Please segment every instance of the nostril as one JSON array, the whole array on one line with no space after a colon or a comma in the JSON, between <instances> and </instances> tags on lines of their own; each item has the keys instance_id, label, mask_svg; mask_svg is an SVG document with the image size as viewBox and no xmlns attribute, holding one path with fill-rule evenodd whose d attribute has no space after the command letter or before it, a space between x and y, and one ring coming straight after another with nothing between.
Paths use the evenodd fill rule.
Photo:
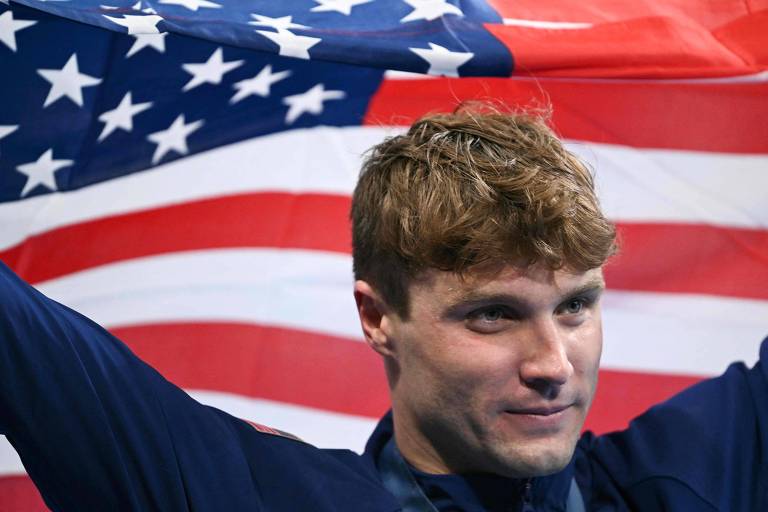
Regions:
<instances>
[{"instance_id":1,"label":"nostril","mask_svg":"<svg viewBox=\"0 0 768 512\"><path fill-rule=\"evenodd\" d=\"M537 393L540 396L546 399L555 399L559 394L562 384L556 383L547 379L532 379L534 380L524 381L524 385Z\"/></svg>"}]
</instances>

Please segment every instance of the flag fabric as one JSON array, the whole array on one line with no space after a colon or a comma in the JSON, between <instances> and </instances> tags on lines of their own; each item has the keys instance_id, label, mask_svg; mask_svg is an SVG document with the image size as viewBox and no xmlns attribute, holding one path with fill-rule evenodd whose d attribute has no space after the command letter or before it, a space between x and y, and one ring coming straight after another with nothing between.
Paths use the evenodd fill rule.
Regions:
<instances>
[{"instance_id":1,"label":"flag fabric","mask_svg":"<svg viewBox=\"0 0 768 512\"><path fill-rule=\"evenodd\" d=\"M381 361L362 342L353 302L348 207L364 150L428 112L450 110L464 100L490 100L523 107L551 106L553 128L595 169L602 205L619 227L621 251L605 269L608 289L604 299L605 347L598 394L586 427L601 432L625 426L630 418L688 384L721 372L731 360L756 361L758 343L768 332L768 146L767 3L721 2L716 10L691 0L619 4L602 0L576 6L562 2L323 0L287 2L209 0L110 1L27 1L0 5L0 258L44 293L105 325L139 355L195 397L241 417L293 433L320 446L360 449L378 417L389 407ZM0 511L45 509L16 455L6 442L0 445Z\"/></svg>"}]
</instances>

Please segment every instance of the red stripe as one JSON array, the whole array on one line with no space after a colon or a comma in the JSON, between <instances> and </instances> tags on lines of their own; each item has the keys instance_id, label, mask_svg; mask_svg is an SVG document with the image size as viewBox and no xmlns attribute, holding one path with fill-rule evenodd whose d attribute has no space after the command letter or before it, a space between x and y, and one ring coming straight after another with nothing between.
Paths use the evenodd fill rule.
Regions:
<instances>
[{"instance_id":1,"label":"red stripe","mask_svg":"<svg viewBox=\"0 0 768 512\"><path fill-rule=\"evenodd\" d=\"M668 18L656 17L601 24L586 30L543 30L517 26L487 25L487 29L509 48L515 59L516 73L520 75L596 78L684 78L714 77L755 74L767 68L759 52L752 53L738 47L746 42L739 32L729 31L720 34L729 44L724 44L709 31L700 26L679 23Z\"/></svg>"},{"instance_id":2,"label":"red stripe","mask_svg":"<svg viewBox=\"0 0 768 512\"><path fill-rule=\"evenodd\" d=\"M604 0L576 3L565 0L542 2L536 0L510 1L490 0L503 17L528 20L586 22L594 25L576 30L545 30L517 26L487 25L488 30L504 43L514 55L517 72L539 76L624 77L696 77L753 74L768 68L768 52L765 45L765 27L768 20L768 11L748 7L739 0L719 1L716 10L698 1L674 0L670 2L615 2Z\"/></svg>"},{"instance_id":3,"label":"red stripe","mask_svg":"<svg viewBox=\"0 0 768 512\"><path fill-rule=\"evenodd\" d=\"M584 428L599 434L626 428L631 420L652 406L665 400L689 386L701 381L703 377L665 374L653 374L602 369L599 373L599 379L598 388Z\"/></svg>"},{"instance_id":4,"label":"red stripe","mask_svg":"<svg viewBox=\"0 0 768 512\"><path fill-rule=\"evenodd\" d=\"M45 512L49 510L45 505L37 489L29 477L25 476L6 476L0 478L0 512Z\"/></svg>"},{"instance_id":5,"label":"red stripe","mask_svg":"<svg viewBox=\"0 0 768 512\"><path fill-rule=\"evenodd\" d=\"M181 387L222 391L357 415L376 417L388 409L388 393L381 360L365 343L309 332L253 325L224 323L182 323L114 328L113 333L128 344L141 358L159 370L167 378ZM267 417L255 419L269 424Z\"/></svg>"},{"instance_id":6,"label":"red stripe","mask_svg":"<svg viewBox=\"0 0 768 512\"><path fill-rule=\"evenodd\" d=\"M56 229L30 238L22 244L0 253L0 257L27 281L36 283L100 265L134 258L188 250L235 247L268 247L305 249L349 253L351 244L347 214L350 198L345 196L262 193L219 198L160 208L101 219ZM760 299L768 299L768 231L703 225L622 223L618 226L622 251L606 268L608 286L614 289L707 294Z\"/></svg>"},{"instance_id":7,"label":"red stripe","mask_svg":"<svg viewBox=\"0 0 768 512\"><path fill-rule=\"evenodd\" d=\"M705 225L623 223L618 225L620 252L604 269L608 288L616 289L659 292L696 293L758 299L768 299L768 231L720 227Z\"/></svg>"},{"instance_id":8,"label":"red stripe","mask_svg":"<svg viewBox=\"0 0 768 512\"><path fill-rule=\"evenodd\" d=\"M348 228L349 197L331 195L271 193L254 193L202 200L108 217L59 228L30 237L23 243L0 252L0 258L28 282L36 283L88 268L128 259L180 251L240 247L260 247L291 248L351 253L351 235Z\"/></svg>"},{"instance_id":9,"label":"red stripe","mask_svg":"<svg viewBox=\"0 0 768 512\"><path fill-rule=\"evenodd\" d=\"M489 2L502 17L555 21L586 22L594 23L619 21L657 16L663 16L675 19L683 19L710 28L722 25L749 13L759 11L761 7L757 5L750 6L742 0L718 0L717 5L704 3L699 0L667 0L663 2L617 2L613 0L590 0L590 2L574 2L570 0L549 0L545 3L538 0L517 0L513 2L506 0L489 0Z\"/></svg>"},{"instance_id":10,"label":"red stripe","mask_svg":"<svg viewBox=\"0 0 768 512\"><path fill-rule=\"evenodd\" d=\"M551 104L553 111L553 123L562 137L578 140L652 148L743 153L768 153L768 100L768 82L738 83L683 83L679 82L559 80L549 79L463 78L459 79L442 78L417 80L385 80L371 101L365 124L407 126L426 113L452 110L462 101L491 99L520 107Z\"/></svg>"},{"instance_id":11,"label":"red stripe","mask_svg":"<svg viewBox=\"0 0 768 512\"><path fill-rule=\"evenodd\" d=\"M215 390L344 413L377 418L389 407L388 390L380 358L365 343L308 332L243 324L213 323L187 323L137 326L115 329L114 333L129 344L138 355L179 386L187 388ZM700 378L695 377L603 370L596 400L586 426L598 433L625 427L628 420ZM269 423L268 417L256 419Z\"/></svg>"}]
</instances>

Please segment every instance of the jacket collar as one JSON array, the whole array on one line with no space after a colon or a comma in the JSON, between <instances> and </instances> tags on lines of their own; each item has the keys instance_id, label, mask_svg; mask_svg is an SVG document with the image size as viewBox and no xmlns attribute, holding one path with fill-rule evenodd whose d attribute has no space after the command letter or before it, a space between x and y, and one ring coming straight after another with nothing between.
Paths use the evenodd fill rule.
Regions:
<instances>
[{"instance_id":1,"label":"jacket collar","mask_svg":"<svg viewBox=\"0 0 768 512\"><path fill-rule=\"evenodd\" d=\"M547 511L565 510L569 489L574 473L574 461L572 460L563 470L555 474L526 480L516 479L506 479L497 476L489 476L484 482L482 477L451 475L444 479L446 486L446 492L449 496L454 490L463 486L476 490L498 486L502 481L506 480L510 489L517 489L517 495L511 497L512 503L505 503L506 507L514 506L514 500L522 504L523 494L528 486L529 499L535 510ZM393 435L392 414L390 410L379 422L367 443L363 456L374 467L378 467L378 461L384 447ZM441 486L441 478L428 478L431 484ZM487 510L478 498L475 510Z\"/></svg>"}]
</instances>

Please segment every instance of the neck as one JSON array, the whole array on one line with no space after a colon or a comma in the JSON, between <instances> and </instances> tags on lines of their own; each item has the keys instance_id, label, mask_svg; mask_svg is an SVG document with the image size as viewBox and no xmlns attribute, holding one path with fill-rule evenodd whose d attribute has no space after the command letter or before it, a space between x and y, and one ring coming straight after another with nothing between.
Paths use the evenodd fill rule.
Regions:
<instances>
[{"instance_id":1,"label":"neck","mask_svg":"<svg viewBox=\"0 0 768 512\"><path fill-rule=\"evenodd\" d=\"M462 465L454 461L450 461L443 457L434 444L434 435L429 438L417 426L411 422L407 414L393 414L394 436L398 449L405 460L414 468L425 473L440 475L462 473Z\"/></svg>"}]
</instances>

